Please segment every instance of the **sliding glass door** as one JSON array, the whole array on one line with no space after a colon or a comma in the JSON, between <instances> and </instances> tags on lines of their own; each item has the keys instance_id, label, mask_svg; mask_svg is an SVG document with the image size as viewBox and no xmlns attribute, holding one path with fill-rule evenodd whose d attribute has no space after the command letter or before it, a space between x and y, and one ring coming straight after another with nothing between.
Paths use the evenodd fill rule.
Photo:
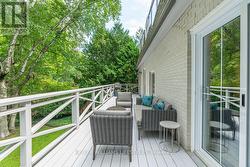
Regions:
<instances>
[{"instance_id":1,"label":"sliding glass door","mask_svg":"<svg viewBox=\"0 0 250 167\"><path fill-rule=\"evenodd\" d=\"M202 98L202 148L223 166L239 166L239 149L240 109L240 17L235 19L216 29L207 35L203 37L203 75Z\"/></svg>"},{"instance_id":2,"label":"sliding glass door","mask_svg":"<svg viewBox=\"0 0 250 167\"><path fill-rule=\"evenodd\" d=\"M241 68L241 89L242 87L241 94L241 112L243 117L241 117L241 122L245 122L240 126L242 127L241 132L240 153L240 166L250 166L250 114L249 112L250 96L249 92L250 88L250 66L249 68L250 60L250 0L244 0L242 3L242 14L241 19L242 17L241 25L242 29L241 36L241 61L242 59Z\"/></svg>"},{"instance_id":3,"label":"sliding glass door","mask_svg":"<svg viewBox=\"0 0 250 167\"><path fill-rule=\"evenodd\" d=\"M246 167L250 166L250 114L249 110L250 96L249 92L250 88L250 67L249 69L250 60L250 0L224 1L205 18L191 30L192 40L192 61L193 65L192 78L192 109L193 115L192 119L193 131L192 149L210 166Z\"/></svg>"}]
</instances>

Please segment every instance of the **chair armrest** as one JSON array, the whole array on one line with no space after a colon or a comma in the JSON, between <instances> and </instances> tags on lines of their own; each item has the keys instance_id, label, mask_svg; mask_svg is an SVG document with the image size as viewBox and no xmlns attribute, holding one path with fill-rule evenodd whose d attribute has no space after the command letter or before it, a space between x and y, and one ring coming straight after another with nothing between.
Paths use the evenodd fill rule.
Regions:
<instances>
[{"instance_id":1,"label":"chair armrest","mask_svg":"<svg viewBox=\"0 0 250 167\"><path fill-rule=\"evenodd\" d=\"M165 111L156 110L152 109L152 110L147 109L143 109L142 112L142 119L141 124L142 128L146 130L150 130L154 131L159 130L159 125L160 121L168 120L169 121L173 121L177 122L177 113L175 109L173 109Z\"/></svg>"},{"instance_id":2,"label":"chair armrest","mask_svg":"<svg viewBox=\"0 0 250 167\"><path fill-rule=\"evenodd\" d=\"M148 109L143 109L142 111L142 115L141 126L143 130L154 131L160 130L159 129L159 123L161 119L165 119L163 118L165 117L161 116L164 112L158 111L151 109L152 110Z\"/></svg>"}]
</instances>

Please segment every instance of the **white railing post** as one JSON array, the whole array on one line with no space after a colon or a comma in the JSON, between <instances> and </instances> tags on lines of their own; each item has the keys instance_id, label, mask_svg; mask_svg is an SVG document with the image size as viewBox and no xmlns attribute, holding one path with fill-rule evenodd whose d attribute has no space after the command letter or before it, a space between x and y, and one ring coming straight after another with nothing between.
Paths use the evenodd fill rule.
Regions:
<instances>
[{"instance_id":1,"label":"white railing post","mask_svg":"<svg viewBox=\"0 0 250 167\"><path fill-rule=\"evenodd\" d=\"M228 89L226 89L225 93L226 91L225 97L226 95L225 100L225 108L228 109L230 108L230 93Z\"/></svg>"},{"instance_id":2,"label":"white railing post","mask_svg":"<svg viewBox=\"0 0 250 167\"><path fill-rule=\"evenodd\" d=\"M102 104L103 102L104 98L103 100L104 96L104 90L105 89L101 88L100 101Z\"/></svg>"},{"instance_id":3,"label":"white railing post","mask_svg":"<svg viewBox=\"0 0 250 167\"><path fill-rule=\"evenodd\" d=\"M112 97L113 90L113 86L110 86L110 97Z\"/></svg>"},{"instance_id":4,"label":"white railing post","mask_svg":"<svg viewBox=\"0 0 250 167\"><path fill-rule=\"evenodd\" d=\"M32 165L32 135L31 130L32 126L31 111L31 102L27 102L29 103L25 103L27 104L24 106L28 108L24 111L20 112L20 135L26 137L26 139L22 145L20 147L20 166L23 167L31 167Z\"/></svg>"},{"instance_id":5,"label":"white railing post","mask_svg":"<svg viewBox=\"0 0 250 167\"><path fill-rule=\"evenodd\" d=\"M95 91L93 91L92 94L92 103L93 101L92 107L92 111L96 110L95 109Z\"/></svg>"},{"instance_id":6,"label":"white railing post","mask_svg":"<svg viewBox=\"0 0 250 167\"><path fill-rule=\"evenodd\" d=\"M79 93L78 91L75 95L75 99L76 98L72 103L72 123L75 123L77 128L79 127L79 121L80 123L79 117L79 113L80 115L79 110Z\"/></svg>"},{"instance_id":7,"label":"white railing post","mask_svg":"<svg viewBox=\"0 0 250 167\"><path fill-rule=\"evenodd\" d=\"M115 85L113 85L112 88L112 93L111 97L113 97L115 92Z\"/></svg>"}]
</instances>

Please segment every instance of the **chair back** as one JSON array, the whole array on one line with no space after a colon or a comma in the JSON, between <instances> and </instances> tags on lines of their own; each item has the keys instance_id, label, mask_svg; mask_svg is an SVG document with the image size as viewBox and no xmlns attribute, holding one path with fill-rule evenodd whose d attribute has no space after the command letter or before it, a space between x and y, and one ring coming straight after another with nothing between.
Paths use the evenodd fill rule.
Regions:
<instances>
[{"instance_id":1,"label":"chair back","mask_svg":"<svg viewBox=\"0 0 250 167\"><path fill-rule=\"evenodd\" d=\"M222 123L224 123L231 126L233 125L232 112L230 109L223 109L222 112ZM212 110L211 119L213 121L221 122L220 121L220 115L221 117L220 111L221 113L220 109L215 109L217 110Z\"/></svg>"},{"instance_id":2,"label":"chair back","mask_svg":"<svg viewBox=\"0 0 250 167\"><path fill-rule=\"evenodd\" d=\"M117 100L122 101L131 101L132 99L132 93L130 92L118 92Z\"/></svg>"}]
</instances>

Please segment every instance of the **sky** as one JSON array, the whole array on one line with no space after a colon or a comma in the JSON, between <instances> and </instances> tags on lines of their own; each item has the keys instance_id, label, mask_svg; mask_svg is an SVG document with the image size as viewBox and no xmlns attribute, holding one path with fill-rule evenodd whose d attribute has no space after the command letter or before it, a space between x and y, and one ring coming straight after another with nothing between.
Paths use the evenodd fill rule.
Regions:
<instances>
[{"instance_id":1,"label":"sky","mask_svg":"<svg viewBox=\"0 0 250 167\"><path fill-rule=\"evenodd\" d=\"M133 36L135 35L137 30L141 27L144 29L146 20L146 17L149 11L150 5L152 0L121 0L122 8L121 15L120 19L125 29L129 30L131 36ZM111 28L113 23L110 23L106 26L110 28L110 26Z\"/></svg>"}]
</instances>

